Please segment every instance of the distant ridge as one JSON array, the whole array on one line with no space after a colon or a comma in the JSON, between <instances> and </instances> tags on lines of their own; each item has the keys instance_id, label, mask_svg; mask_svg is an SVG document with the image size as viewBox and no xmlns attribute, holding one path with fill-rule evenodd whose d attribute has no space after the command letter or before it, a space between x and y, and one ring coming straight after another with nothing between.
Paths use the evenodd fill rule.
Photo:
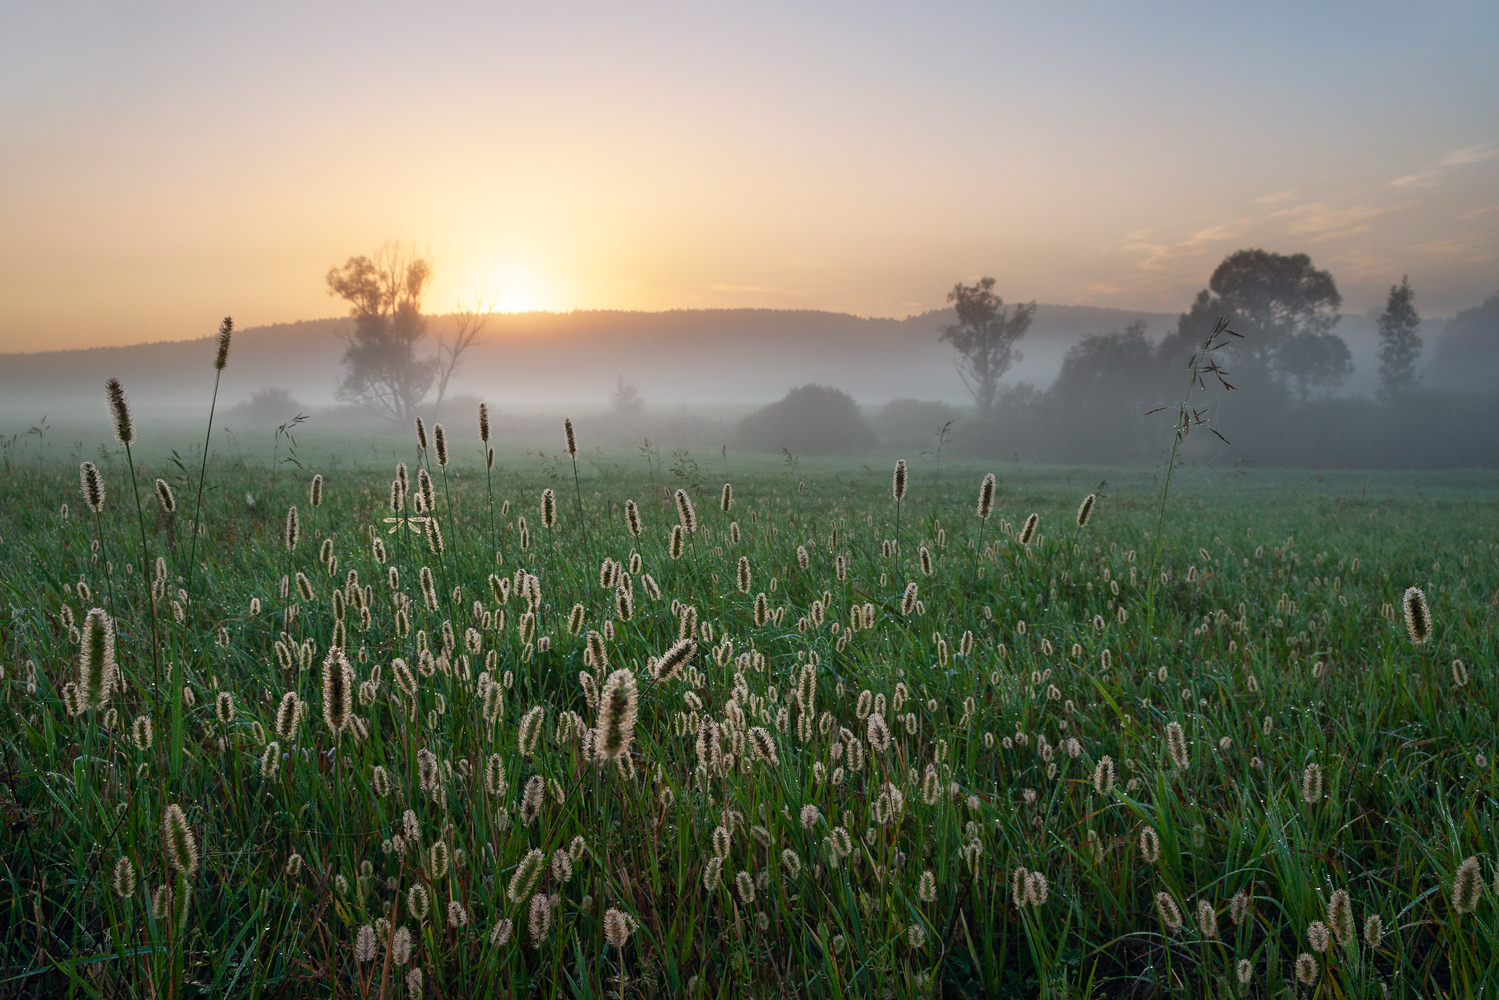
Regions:
<instances>
[{"instance_id":1,"label":"distant ridge","mask_svg":"<svg viewBox=\"0 0 1499 1000\"><path fill-rule=\"evenodd\" d=\"M963 401L966 397L951 364L951 351L938 341L940 325L953 320L951 310L933 311L903 319L869 318L827 311L754 309L680 310L652 312L606 310L496 314L451 391L480 393L502 405L530 407L606 398L618 375L638 383L648 403L765 402L808 380L836 385L867 404L902 397ZM140 407L201 406L212 390L213 335L194 340L0 355L0 397L6 406L31 408L77 394L93 397L107 377L121 377ZM232 406L262 387L281 386L308 405L329 405L339 373L346 319L324 318L237 330L219 398ZM1006 380L1049 383L1067 347L1087 334L1110 332L1139 317L1158 335L1176 322L1175 314L1079 306L1042 305L1021 348L1024 359ZM449 317L432 317L433 336L449 327Z\"/></svg>"}]
</instances>

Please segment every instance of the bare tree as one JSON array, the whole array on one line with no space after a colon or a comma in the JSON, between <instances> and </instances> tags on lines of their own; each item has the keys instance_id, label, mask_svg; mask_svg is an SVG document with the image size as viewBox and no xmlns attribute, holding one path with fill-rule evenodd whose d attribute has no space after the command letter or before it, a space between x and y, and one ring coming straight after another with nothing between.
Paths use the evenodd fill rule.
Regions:
<instances>
[{"instance_id":1,"label":"bare tree","mask_svg":"<svg viewBox=\"0 0 1499 1000\"><path fill-rule=\"evenodd\" d=\"M416 344L426 336L427 322L420 309L432 277L432 266L426 251L399 241L385 243L372 257L351 257L342 268L331 267L325 278L328 291L349 303L354 328L345 335L346 350L342 361L347 371L336 391L336 398L359 405L395 421L409 421L430 390L439 370L437 359L417 357Z\"/></svg>"},{"instance_id":2,"label":"bare tree","mask_svg":"<svg viewBox=\"0 0 1499 1000\"><path fill-rule=\"evenodd\" d=\"M454 328L451 338L440 333L438 343L438 383L436 407L440 408L448 387L449 382L457 368L462 355L477 339L488 324L494 312L497 299L496 293L487 288L479 288L468 305L460 301L453 315Z\"/></svg>"},{"instance_id":3,"label":"bare tree","mask_svg":"<svg viewBox=\"0 0 1499 1000\"><path fill-rule=\"evenodd\" d=\"M985 277L973 286L957 283L946 299L955 305L959 323L943 326L940 340L950 342L957 351L955 366L978 407L982 420L992 416L1000 379L1021 356L1013 347L1026 333L1033 319L1036 303L1017 304L1012 312L993 291L996 279Z\"/></svg>"}]
</instances>

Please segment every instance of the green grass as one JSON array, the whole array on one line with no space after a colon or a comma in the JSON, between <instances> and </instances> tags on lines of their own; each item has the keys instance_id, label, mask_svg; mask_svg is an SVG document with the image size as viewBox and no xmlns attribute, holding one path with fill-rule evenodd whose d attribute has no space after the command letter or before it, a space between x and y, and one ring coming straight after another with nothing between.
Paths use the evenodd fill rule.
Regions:
<instances>
[{"instance_id":1,"label":"green grass","mask_svg":"<svg viewBox=\"0 0 1499 1000\"><path fill-rule=\"evenodd\" d=\"M1180 470L1167 509L1153 632L1144 630L1160 471L1000 467L996 512L986 525L973 513L983 467L913 459L896 557L881 556L896 523L889 478L893 459L777 461L766 457L593 455L580 463L586 545L566 455L503 454L493 479L494 533L483 466L455 464L434 482L445 549L439 559L418 534L387 534L387 489L397 457L417 468L414 442L389 441L382 458L271 472L253 456L210 461L194 589L184 604L193 480L143 443L144 555L122 454L101 465L111 494L95 531L71 466L16 462L0 495L0 696L6 715L0 771L0 996L411 996L404 972L420 967L427 996L1087 996L1217 995L1248 959L1254 996L1492 996L1496 979L1495 598L1499 569L1493 473L1426 475ZM561 712L596 722L579 672L635 674L640 705L628 767L586 760L578 733L557 741ZM335 627L332 594L353 572L370 591L368 627L349 604L347 654L358 683L380 676L374 699L353 702L367 736L328 734L321 673ZM121 684L104 710L69 716L62 689L78 677L76 628L95 605L115 616ZM614 621L608 670L591 671L568 615L581 602L587 631L617 617L599 563L635 553L634 618ZM1317 954L1317 986L1296 988L1292 966L1336 889L1350 893L1359 938ZM570 881L547 867L533 889L560 901L540 942L527 929L531 898L506 891L526 852L575 846ZM152 673L150 586L158 556L167 566L161 659L182 669L180 762L174 767L173 691ZM729 721L715 767L700 768L695 727L741 717L771 734L779 764L749 759ZM414 712L393 681L393 657L417 667L420 640L438 646L444 620L454 627L453 672L420 676ZM646 666L680 637L674 602L695 607L700 628L690 679L655 681ZM355 961L358 931L384 917L414 937L408 964ZM170 870L160 830L170 803L184 808L202 860L190 878ZM488 579L524 571L541 581L535 644L521 641L522 598L497 601ZM1413 647L1399 613L1406 586L1424 587L1436 626L1428 643ZM693 490L699 528L677 560L667 550L675 487ZM1473 855L1488 889L1472 913L1453 909L1452 876ZM875 753L859 703L866 689L884 705L891 745ZM502 716L487 723L477 679L490 655L504 689ZM1017 867L1045 875L1046 902L1016 907L1011 878ZM281 632L312 645L311 669L282 669L274 647ZM277 707L288 690L306 704L291 740L275 735ZM638 923L623 950L607 946L603 914L613 907ZM804 665L816 661L815 705L800 735L796 695ZM534 754L517 749L519 719L537 705L547 713ZM551 790L532 824L518 814L524 787L539 774ZM703 884L718 826L731 833L717 886ZM1086 528L1074 525L1077 503L1104 478L1110 484ZM1169 722L1183 726L1190 766L1177 768L1164 747ZM160 512L149 484L160 474L177 488L178 514ZM293 553L279 544L286 508L300 510L303 540ZM133 893L121 898L110 883L121 856L139 873ZM307 573L316 596L280 598L281 579ZM1166 892L1187 920L1170 933L1154 901ZM1010 534L1035 510L1041 539L1023 549ZM622 513L627 498L640 503L646 531L632 539ZM1114 787L1095 790L1094 767L1107 754L1117 765ZM154 915L151 893L173 884L178 910ZM136 718L151 718L155 742L140 750L129 733ZM557 527L541 527L542 488L558 495ZM436 790L422 790L419 751L436 755ZM418 834L402 853L390 849L409 809ZM1324 795L1303 801L1303 772L1319 765ZM505 793L486 791L486 761L503 761ZM309 510L306 479L326 474L325 504ZM427 611L417 578L431 567L439 610ZM872 605L873 626L849 633L850 607ZM1199 900L1217 914L1216 938L1197 926ZM416 884L431 900L425 921L407 908ZM1377 948L1363 941L1367 913L1386 928ZM441 839L451 862L440 873L424 860ZM914 580L922 606L902 616L902 591ZM394 607L409 599L410 633L398 636ZM481 454L468 431L455 435L454 454ZM233 694L233 721L217 718L216 693ZM1156 831L1159 859L1141 858L1144 829ZM735 585L741 555L754 571L749 594ZM1238 892L1252 900L1242 924L1228 912ZM853 769L844 728L860 741L863 768ZM723 481L735 484L733 512L717 509ZM318 562L323 539L332 539L336 572ZM741 871L757 885L751 902L733 884ZM261 771L268 739L286 756ZM775 617L755 625L759 591ZM376 795L376 765L394 787ZM468 922L449 926L450 901Z\"/></svg>"}]
</instances>

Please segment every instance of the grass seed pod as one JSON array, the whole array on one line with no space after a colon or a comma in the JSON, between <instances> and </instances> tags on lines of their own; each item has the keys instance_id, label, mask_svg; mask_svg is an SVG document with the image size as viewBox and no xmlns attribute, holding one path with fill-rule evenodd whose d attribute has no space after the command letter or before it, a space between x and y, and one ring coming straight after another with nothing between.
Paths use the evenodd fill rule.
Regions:
<instances>
[{"instance_id":1,"label":"grass seed pod","mask_svg":"<svg viewBox=\"0 0 1499 1000\"><path fill-rule=\"evenodd\" d=\"M216 371L222 371L226 367L233 327L232 317L225 316L218 329L218 340L214 367Z\"/></svg>"},{"instance_id":2,"label":"grass seed pod","mask_svg":"<svg viewBox=\"0 0 1499 1000\"><path fill-rule=\"evenodd\" d=\"M628 753L633 738L638 704L637 684L634 675L628 670L617 670L609 675L601 694L595 749L600 760L612 760Z\"/></svg>"},{"instance_id":3,"label":"grass seed pod","mask_svg":"<svg viewBox=\"0 0 1499 1000\"><path fill-rule=\"evenodd\" d=\"M415 418L415 426L419 449L424 450L428 449L428 440L424 422L420 416Z\"/></svg>"},{"instance_id":4,"label":"grass seed pod","mask_svg":"<svg viewBox=\"0 0 1499 1000\"><path fill-rule=\"evenodd\" d=\"M478 407L478 429L481 442L486 444L490 441L491 431L490 420L488 408L486 403L481 402Z\"/></svg>"},{"instance_id":5,"label":"grass seed pod","mask_svg":"<svg viewBox=\"0 0 1499 1000\"><path fill-rule=\"evenodd\" d=\"M1425 593L1419 587L1410 587L1404 592L1403 599L1404 616L1410 640L1413 645L1420 646L1429 640L1432 630L1432 623Z\"/></svg>"},{"instance_id":6,"label":"grass seed pod","mask_svg":"<svg viewBox=\"0 0 1499 1000\"><path fill-rule=\"evenodd\" d=\"M116 680L117 666L116 662L114 624L109 615L100 607L89 610L82 630L79 659L79 677L77 687L78 707L81 712L102 709L107 704Z\"/></svg>"},{"instance_id":7,"label":"grass seed pod","mask_svg":"<svg viewBox=\"0 0 1499 1000\"><path fill-rule=\"evenodd\" d=\"M442 424L434 424L433 433L435 452L439 466L444 468L448 463L448 451L446 434Z\"/></svg>"},{"instance_id":8,"label":"grass seed pod","mask_svg":"<svg viewBox=\"0 0 1499 1000\"><path fill-rule=\"evenodd\" d=\"M541 498L541 519L544 528L552 528L556 521L556 504L555 495L552 489L547 488L542 491Z\"/></svg>"},{"instance_id":9,"label":"grass seed pod","mask_svg":"<svg viewBox=\"0 0 1499 1000\"><path fill-rule=\"evenodd\" d=\"M92 514L98 515L102 512L106 498L106 492L101 474L94 463L85 461L80 466L80 490L86 505Z\"/></svg>"},{"instance_id":10,"label":"grass seed pod","mask_svg":"<svg viewBox=\"0 0 1499 1000\"><path fill-rule=\"evenodd\" d=\"M576 437L573 425L569 417L564 423L566 446L569 457L575 459L577 452L577 446Z\"/></svg>"},{"instance_id":11,"label":"grass seed pod","mask_svg":"<svg viewBox=\"0 0 1499 1000\"><path fill-rule=\"evenodd\" d=\"M697 522L694 508L690 496L685 489L676 489L674 498L679 517L680 525L683 531L689 534L697 532Z\"/></svg>"},{"instance_id":12,"label":"grass seed pod","mask_svg":"<svg viewBox=\"0 0 1499 1000\"><path fill-rule=\"evenodd\" d=\"M323 719L332 735L337 735L349 725L352 714L352 701L354 693L354 673L341 647L331 647L322 665Z\"/></svg>"},{"instance_id":13,"label":"grass seed pod","mask_svg":"<svg viewBox=\"0 0 1499 1000\"><path fill-rule=\"evenodd\" d=\"M731 483L725 483L722 488L720 503L721 511L726 514L730 513L733 505L733 489Z\"/></svg>"},{"instance_id":14,"label":"grass seed pod","mask_svg":"<svg viewBox=\"0 0 1499 1000\"><path fill-rule=\"evenodd\" d=\"M106 393L116 439L121 445L128 446L136 440L128 399L118 378L111 377L106 383Z\"/></svg>"},{"instance_id":15,"label":"grass seed pod","mask_svg":"<svg viewBox=\"0 0 1499 1000\"><path fill-rule=\"evenodd\" d=\"M643 530L638 506L634 500L630 499L625 502L625 513L627 529L633 537L639 537Z\"/></svg>"},{"instance_id":16,"label":"grass seed pod","mask_svg":"<svg viewBox=\"0 0 1499 1000\"><path fill-rule=\"evenodd\" d=\"M299 540L300 533L298 513L296 506L291 506L288 510L285 521L282 539L284 547L289 551L295 550Z\"/></svg>"},{"instance_id":17,"label":"grass seed pod","mask_svg":"<svg viewBox=\"0 0 1499 1000\"><path fill-rule=\"evenodd\" d=\"M897 503L902 502L906 494L907 484L907 467L904 459L899 459L894 468L892 484L892 496Z\"/></svg>"},{"instance_id":18,"label":"grass seed pod","mask_svg":"<svg viewBox=\"0 0 1499 1000\"><path fill-rule=\"evenodd\" d=\"M164 479L158 478L155 481L155 489L159 504L163 511L169 514L175 512L175 497L168 483Z\"/></svg>"},{"instance_id":19,"label":"grass seed pod","mask_svg":"<svg viewBox=\"0 0 1499 1000\"><path fill-rule=\"evenodd\" d=\"M1076 520L1077 526L1081 528L1086 526L1091 516L1097 499L1096 494L1089 493L1082 501L1077 511Z\"/></svg>"},{"instance_id":20,"label":"grass seed pod","mask_svg":"<svg viewBox=\"0 0 1499 1000\"><path fill-rule=\"evenodd\" d=\"M167 806L163 816L161 829L165 854L171 867L189 878L196 872L199 862L199 857L196 842L181 807L175 803Z\"/></svg>"},{"instance_id":21,"label":"grass seed pod","mask_svg":"<svg viewBox=\"0 0 1499 1000\"><path fill-rule=\"evenodd\" d=\"M1035 534L1039 520L1038 514L1032 513L1027 518L1017 540L1023 546L1029 545Z\"/></svg>"}]
</instances>

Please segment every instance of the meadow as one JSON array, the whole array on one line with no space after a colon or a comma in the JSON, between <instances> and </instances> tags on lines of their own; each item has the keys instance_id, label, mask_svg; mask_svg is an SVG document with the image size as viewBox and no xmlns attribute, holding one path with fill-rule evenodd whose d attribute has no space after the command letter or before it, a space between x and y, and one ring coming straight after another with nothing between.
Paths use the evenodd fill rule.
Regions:
<instances>
[{"instance_id":1,"label":"meadow","mask_svg":"<svg viewBox=\"0 0 1499 1000\"><path fill-rule=\"evenodd\" d=\"M258 456L182 461L144 439L63 457L12 452L0 484L1 821L0 996L155 997L1480 997L1499 989L1494 640L1499 562L1498 476L1181 470L1163 504L1163 471L979 467L914 456L897 484L894 456L842 460L590 452L584 426L575 463L561 428L546 454L502 448L491 469L475 423L389 439L390 462L269 464ZM103 492L90 498L76 461L92 458Z\"/></svg>"}]
</instances>

